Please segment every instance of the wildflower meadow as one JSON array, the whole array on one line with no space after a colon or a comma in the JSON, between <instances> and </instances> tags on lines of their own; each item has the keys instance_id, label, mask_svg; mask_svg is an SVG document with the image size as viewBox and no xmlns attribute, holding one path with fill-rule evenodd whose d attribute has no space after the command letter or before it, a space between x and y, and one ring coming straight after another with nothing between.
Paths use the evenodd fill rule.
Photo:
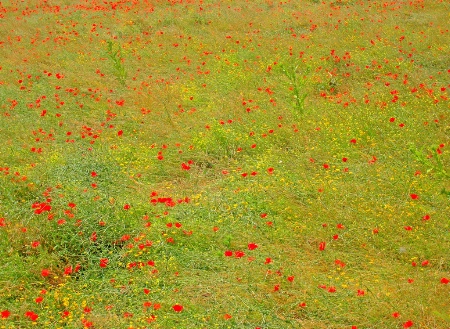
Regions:
<instances>
[{"instance_id":1,"label":"wildflower meadow","mask_svg":"<svg viewBox=\"0 0 450 329\"><path fill-rule=\"evenodd\" d=\"M450 2L446 0L114 0L7 0L0 4L0 329L37 328L104 329L189 328L330 329L450 329Z\"/></svg>"}]
</instances>

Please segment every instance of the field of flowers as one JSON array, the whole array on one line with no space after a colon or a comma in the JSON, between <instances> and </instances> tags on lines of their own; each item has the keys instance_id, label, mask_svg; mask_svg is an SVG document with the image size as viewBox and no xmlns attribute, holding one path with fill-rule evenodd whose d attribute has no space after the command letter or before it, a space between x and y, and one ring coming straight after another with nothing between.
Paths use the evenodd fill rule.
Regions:
<instances>
[{"instance_id":1,"label":"field of flowers","mask_svg":"<svg viewBox=\"0 0 450 329\"><path fill-rule=\"evenodd\" d=\"M450 329L450 2L446 0L306 0L302 1L240 0L13 0L0 2L0 329L35 328L254 328L355 329L413 328Z\"/></svg>"}]
</instances>

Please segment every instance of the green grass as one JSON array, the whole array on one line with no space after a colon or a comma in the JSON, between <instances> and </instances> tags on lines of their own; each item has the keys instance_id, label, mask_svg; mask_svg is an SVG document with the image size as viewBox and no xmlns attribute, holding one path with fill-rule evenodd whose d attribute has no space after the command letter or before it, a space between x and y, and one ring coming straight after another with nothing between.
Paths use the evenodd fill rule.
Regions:
<instances>
[{"instance_id":1,"label":"green grass","mask_svg":"<svg viewBox=\"0 0 450 329\"><path fill-rule=\"evenodd\" d=\"M123 1L115 3L96 1L13 1L0 5L0 219L0 328L328 328L418 328L441 329L449 328L450 214L449 146L450 142L448 15L450 7L447 1L207 1Z\"/></svg>"}]
</instances>

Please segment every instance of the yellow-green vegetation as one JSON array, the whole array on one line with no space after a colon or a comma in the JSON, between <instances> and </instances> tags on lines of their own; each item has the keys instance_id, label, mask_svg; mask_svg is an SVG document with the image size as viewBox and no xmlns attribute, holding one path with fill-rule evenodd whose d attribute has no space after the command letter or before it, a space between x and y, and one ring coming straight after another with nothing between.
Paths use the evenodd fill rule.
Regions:
<instances>
[{"instance_id":1,"label":"yellow-green vegetation","mask_svg":"<svg viewBox=\"0 0 450 329\"><path fill-rule=\"evenodd\" d=\"M121 0L117 1L77 0L12 1L0 2L0 323L0 328L282 328L347 329L413 328L444 329L450 327L450 107L449 2L444 0L370 1Z\"/></svg>"}]
</instances>

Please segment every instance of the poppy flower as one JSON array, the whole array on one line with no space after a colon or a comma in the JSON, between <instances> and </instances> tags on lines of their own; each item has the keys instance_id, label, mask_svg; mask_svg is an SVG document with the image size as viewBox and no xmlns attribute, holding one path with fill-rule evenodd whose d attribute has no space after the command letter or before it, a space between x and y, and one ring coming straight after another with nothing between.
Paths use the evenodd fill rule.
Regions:
<instances>
[{"instance_id":1,"label":"poppy flower","mask_svg":"<svg viewBox=\"0 0 450 329\"><path fill-rule=\"evenodd\" d=\"M258 246L257 244L253 243L249 243L248 245L248 249L251 250L253 250L257 248Z\"/></svg>"},{"instance_id":2,"label":"poppy flower","mask_svg":"<svg viewBox=\"0 0 450 329\"><path fill-rule=\"evenodd\" d=\"M410 194L411 199L415 200L419 198L420 197L416 194Z\"/></svg>"},{"instance_id":3,"label":"poppy flower","mask_svg":"<svg viewBox=\"0 0 450 329\"><path fill-rule=\"evenodd\" d=\"M27 311L25 314L25 316L29 318L30 320L35 321L38 319L38 315L35 313L31 311Z\"/></svg>"},{"instance_id":4,"label":"poppy flower","mask_svg":"<svg viewBox=\"0 0 450 329\"><path fill-rule=\"evenodd\" d=\"M183 306L179 304L176 304L172 306L173 310L176 312L181 312L183 310Z\"/></svg>"},{"instance_id":5,"label":"poppy flower","mask_svg":"<svg viewBox=\"0 0 450 329\"><path fill-rule=\"evenodd\" d=\"M235 253L234 253L236 258L240 258L246 255L245 254L243 251L235 251Z\"/></svg>"},{"instance_id":6,"label":"poppy flower","mask_svg":"<svg viewBox=\"0 0 450 329\"><path fill-rule=\"evenodd\" d=\"M322 251L324 250L326 246L326 242L320 242L319 246L319 250Z\"/></svg>"},{"instance_id":7,"label":"poppy flower","mask_svg":"<svg viewBox=\"0 0 450 329\"><path fill-rule=\"evenodd\" d=\"M413 326L413 322L410 320L406 321L408 322L403 323L403 328L409 328Z\"/></svg>"},{"instance_id":8,"label":"poppy flower","mask_svg":"<svg viewBox=\"0 0 450 329\"><path fill-rule=\"evenodd\" d=\"M443 284L448 284L450 281L450 279L448 279L444 277L445 278L443 278L439 281Z\"/></svg>"},{"instance_id":9,"label":"poppy flower","mask_svg":"<svg viewBox=\"0 0 450 329\"><path fill-rule=\"evenodd\" d=\"M1 318L5 319L9 317L11 313L10 312L9 310L5 310L1 312L0 313Z\"/></svg>"},{"instance_id":10,"label":"poppy flower","mask_svg":"<svg viewBox=\"0 0 450 329\"><path fill-rule=\"evenodd\" d=\"M108 259L107 258L104 258L100 259L100 264L99 262L100 267L104 268L107 267L108 263Z\"/></svg>"}]
</instances>

